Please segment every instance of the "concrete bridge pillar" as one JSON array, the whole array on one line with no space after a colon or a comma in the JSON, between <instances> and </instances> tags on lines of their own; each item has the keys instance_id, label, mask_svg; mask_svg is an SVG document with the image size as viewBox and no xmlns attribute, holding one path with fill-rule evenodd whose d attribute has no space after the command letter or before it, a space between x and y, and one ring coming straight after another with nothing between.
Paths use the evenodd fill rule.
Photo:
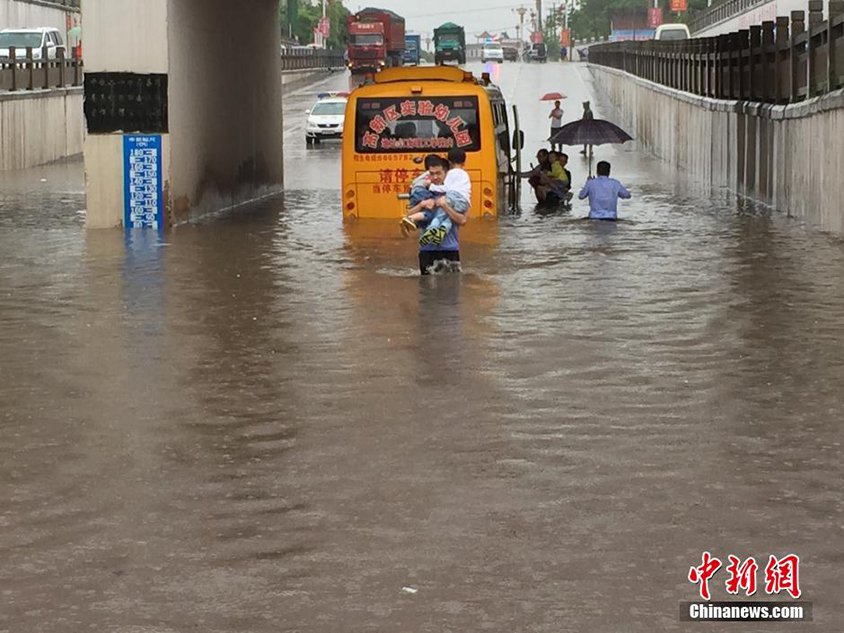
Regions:
<instances>
[{"instance_id":1,"label":"concrete bridge pillar","mask_svg":"<svg viewBox=\"0 0 844 633\"><path fill-rule=\"evenodd\" d=\"M283 184L281 83L277 0L123 0L82 0L82 12L85 22L85 110L88 133L85 145L87 220L89 229L152 223L167 226L209 213L226 209L278 192Z\"/></svg>"}]
</instances>

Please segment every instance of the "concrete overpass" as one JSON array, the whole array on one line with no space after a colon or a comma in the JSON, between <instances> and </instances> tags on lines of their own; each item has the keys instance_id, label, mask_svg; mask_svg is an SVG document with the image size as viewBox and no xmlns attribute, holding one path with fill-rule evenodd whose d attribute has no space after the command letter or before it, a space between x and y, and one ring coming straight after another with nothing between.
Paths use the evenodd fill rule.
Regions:
<instances>
[{"instance_id":1,"label":"concrete overpass","mask_svg":"<svg viewBox=\"0 0 844 633\"><path fill-rule=\"evenodd\" d=\"M809 12L809 0L728 0L718 5L712 7L690 23L690 29L694 37L710 37L730 33L761 24L765 21L775 21L778 16L789 16L794 11L800 11ZM821 14L823 19L828 18L828 11L827 2L823 2Z\"/></svg>"},{"instance_id":2,"label":"concrete overpass","mask_svg":"<svg viewBox=\"0 0 844 633\"><path fill-rule=\"evenodd\" d=\"M673 42L616 42L590 47L589 62L597 84L606 91L642 148L713 186L729 188L772 205L825 230L844 234L844 214L839 201L844 197L844 142L844 1L834 0L829 5L830 19L821 21L818 0L811 0L808 21L802 11L728 34Z\"/></svg>"},{"instance_id":3,"label":"concrete overpass","mask_svg":"<svg viewBox=\"0 0 844 633\"><path fill-rule=\"evenodd\" d=\"M83 0L86 75L85 82L87 137L84 147L89 228L121 226L129 208L138 210L137 222L142 223L141 215L161 225L240 205L280 191L284 182L282 160L282 92L280 78L278 0L144 0Z\"/></svg>"}]
</instances>

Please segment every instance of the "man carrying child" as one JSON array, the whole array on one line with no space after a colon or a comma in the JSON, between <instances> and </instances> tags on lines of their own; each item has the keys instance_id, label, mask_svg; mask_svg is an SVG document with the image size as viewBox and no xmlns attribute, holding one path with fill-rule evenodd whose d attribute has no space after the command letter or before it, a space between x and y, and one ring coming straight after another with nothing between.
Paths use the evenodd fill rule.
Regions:
<instances>
[{"instance_id":1,"label":"man carrying child","mask_svg":"<svg viewBox=\"0 0 844 633\"><path fill-rule=\"evenodd\" d=\"M465 150L451 149L447 161L430 154L425 161L427 172L415 181L411 191L411 208L406 217L401 220L402 232L406 235L417 228L423 230L419 240L420 248L419 256L420 270L423 275L441 267L459 270L459 251L458 228L466 223L471 200L471 181L464 167L466 159ZM439 262L456 263L444 265Z\"/></svg>"}]
</instances>

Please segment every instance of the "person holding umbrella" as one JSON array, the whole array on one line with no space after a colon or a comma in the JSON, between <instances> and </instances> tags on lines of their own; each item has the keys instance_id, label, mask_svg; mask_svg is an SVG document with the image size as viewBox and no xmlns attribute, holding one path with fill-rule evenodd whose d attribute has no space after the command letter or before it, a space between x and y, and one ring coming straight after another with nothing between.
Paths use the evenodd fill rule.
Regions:
<instances>
[{"instance_id":1,"label":"person holding umbrella","mask_svg":"<svg viewBox=\"0 0 844 633\"><path fill-rule=\"evenodd\" d=\"M563 127L562 119L564 112L560 106L561 102L557 99L554 103L554 107L549 114L548 118L551 120L550 128L551 136L551 150L562 150L562 145L553 141L554 135Z\"/></svg>"},{"instance_id":2,"label":"person holding umbrella","mask_svg":"<svg viewBox=\"0 0 844 633\"><path fill-rule=\"evenodd\" d=\"M542 96L540 100L543 101L554 101L554 107L548 117L551 121L551 137L553 138L554 134L559 131L562 126L562 121L563 111L561 107L561 99L566 99L565 95L559 92L549 92ZM554 142L552 141L551 149L554 150L555 146ZM562 146L558 144L556 148L562 149Z\"/></svg>"},{"instance_id":3,"label":"person holding umbrella","mask_svg":"<svg viewBox=\"0 0 844 633\"><path fill-rule=\"evenodd\" d=\"M551 143L573 146L582 145L586 146L621 143L632 140L631 136L610 121L591 118L572 121L558 130L547 140ZM592 176L592 153L588 151L587 155L589 166L589 175Z\"/></svg>"},{"instance_id":4,"label":"person holding umbrella","mask_svg":"<svg viewBox=\"0 0 844 633\"><path fill-rule=\"evenodd\" d=\"M631 193L617 180L610 177L611 164L606 161L599 161L596 167L597 177L590 176L579 193L578 198L582 200L588 197L590 208L588 219L616 221L617 217L617 199L631 199Z\"/></svg>"}]
</instances>

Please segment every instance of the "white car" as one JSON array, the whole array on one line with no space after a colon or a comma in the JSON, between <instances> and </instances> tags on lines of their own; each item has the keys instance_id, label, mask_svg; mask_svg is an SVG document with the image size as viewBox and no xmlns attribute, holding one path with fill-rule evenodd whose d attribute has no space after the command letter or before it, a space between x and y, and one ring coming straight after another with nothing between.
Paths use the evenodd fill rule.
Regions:
<instances>
[{"instance_id":1,"label":"white car","mask_svg":"<svg viewBox=\"0 0 844 633\"><path fill-rule=\"evenodd\" d=\"M668 24L663 24L657 27L654 38L656 40L666 41L671 40L681 40L690 39L690 32L687 25L679 23L672 23Z\"/></svg>"},{"instance_id":2,"label":"white car","mask_svg":"<svg viewBox=\"0 0 844 633\"><path fill-rule=\"evenodd\" d=\"M63 39L58 29L47 27L38 28L0 29L0 58L10 59L10 48L14 47L16 51L16 59L26 59L26 48L31 47L33 60L42 60L45 46L47 50L47 59L57 59L57 48L64 45Z\"/></svg>"},{"instance_id":3,"label":"white car","mask_svg":"<svg viewBox=\"0 0 844 633\"><path fill-rule=\"evenodd\" d=\"M498 43L487 43L483 45L482 54L482 62L485 63L489 61L494 61L502 64L504 60L504 52L502 46Z\"/></svg>"},{"instance_id":4,"label":"white car","mask_svg":"<svg viewBox=\"0 0 844 633\"><path fill-rule=\"evenodd\" d=\"M308 115L305 135L306 145L318 144L321 140L330 138L337 139L341 138L344 126L345 110L348 98L348 93L321 93L312 108L306 111Z\"/></svg>"}]
</instances>

